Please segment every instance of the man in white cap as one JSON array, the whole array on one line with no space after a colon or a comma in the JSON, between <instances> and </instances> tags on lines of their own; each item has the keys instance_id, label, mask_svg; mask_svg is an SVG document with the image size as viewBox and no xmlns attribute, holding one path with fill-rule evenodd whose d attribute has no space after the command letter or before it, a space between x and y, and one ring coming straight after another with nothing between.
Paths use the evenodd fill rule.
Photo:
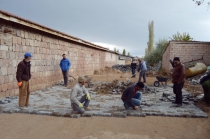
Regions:
<instances>
[{"instance_id":1,"label":"man in white cap","mask_svg":"<svg viewBox=\"0 0 210 139\"><path fill-rule=\"evenodd\" d=\"M75 85L71 91L70 95L71 107L72 107L74 111L76 111L81 114L82 114L86 111L84 110L88 111L91 110L88 107L89 103L91 98L90 95L86 89L84 85L85 83L85 78L83 77L79 77L78 79L78 83Z\"/></svg>"}]
</instances>

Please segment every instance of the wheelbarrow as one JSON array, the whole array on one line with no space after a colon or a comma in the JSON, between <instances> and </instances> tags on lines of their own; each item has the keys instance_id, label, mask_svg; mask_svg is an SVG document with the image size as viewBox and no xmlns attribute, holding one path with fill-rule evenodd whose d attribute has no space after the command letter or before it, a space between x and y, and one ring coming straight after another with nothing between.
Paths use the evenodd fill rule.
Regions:
<instances>
[{"instance_id":1,"label":"wheelbarrow","mask_svg":"<svg viewBox=\"0 0 210 139\"><path fill-rule=\"evenodd\" d=\"M154 86L157 87L161 86L160 85L160 83L164 86L163 82L164 83L165 81L165 86L167 86L167 84L168 78L160 76L156 76L157 81L154 82Z\"/></svg>"}]
</instances>

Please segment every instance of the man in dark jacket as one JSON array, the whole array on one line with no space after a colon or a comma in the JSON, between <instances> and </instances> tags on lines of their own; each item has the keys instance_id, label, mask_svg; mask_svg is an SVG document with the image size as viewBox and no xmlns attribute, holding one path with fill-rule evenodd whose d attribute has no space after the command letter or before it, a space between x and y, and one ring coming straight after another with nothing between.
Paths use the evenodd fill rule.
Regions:
<instances>
[{"instance_id":1,"label":"man in dark jacket","mask_svg":"<svg viewBox=\"0 0 210 139\"><path fill-rule=\"evenodd\" d=\"M172 75L172 81L174 85L173 86L173 91L176 96L176 98L175 102L172 103L178 104L175 106L178 107L182 106L182 89L184 85L185 71L185 67L180 61L179 57L175 57L173 61L174 65L174 69Z\"/></svg>"},{"instance_id":2,"label":"man in dark jacket","mask_svg":"<svg viewBox=\"0 0 210 139\"><path fill-rule=\"evenodd\" d=\"M124 103L124 105L126 110L130 108L128 107L131 107L136 110L138 111L141 109L139 108L141 101L141 97L142 93L140 91L144 88L144 84L142 82L138 82L137 84L132 85L125 89L123 93L121 98Z\"/></svg>"},{"instance_id":3,"label":"man in dark jacket","mask_svg":"<svg viewBox=\"0 0 210 139\"><path fill-rule=\"evenodd\" d=\"M60 62L60 68L61 68L64 80L64 86L67 86L68 84L68 72L71 65L70 60L66 58L66 55L65 54L61 55L63 56L63 58Z\"/></svg>"},{"instance_id":4,"label":"man in dark jacket","mask_svg":"<svg viewBox=\"0 0 210 139\"><path fill-rule=\"evenodd\" d=\"M132 74L132 78L135 78L136 77L136 73L135 75L136 71L137 63L135 59L133 57L131 63Z\"/></svg>"},{"instance_id":5,"label":"man in dark jacket","mask_svg":"<svg viewBox=\"0 0 210 139\"><path fill-rule=\"evenodd\" d=\"M28 53L25 53L24 57L25 59L18 64L17 69L16 78L18 82L19 90L19 107L22 109L28 109L26 108L29 104L29 97L30 93L29 88L29 81L31 77L31 72L30 67L31 69L30 61L32 56L31 53L27 52Z\"/></svg>"}]
</instances>

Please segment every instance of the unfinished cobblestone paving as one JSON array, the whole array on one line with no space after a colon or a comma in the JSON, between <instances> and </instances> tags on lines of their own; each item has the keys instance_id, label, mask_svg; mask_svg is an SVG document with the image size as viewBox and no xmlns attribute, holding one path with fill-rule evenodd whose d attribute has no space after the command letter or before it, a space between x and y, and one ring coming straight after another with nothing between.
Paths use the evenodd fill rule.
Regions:
<instances>
[{"instance_id":1,"label":"unfinished cobblestone paving","mask_svg":"<svg viewBox=\"0 0 210 139\"><path fill-rule=\"evenodd\" d=\"M50 88L44 89L31 93L30 100L30 105L27 110L20 110L18 107L18 97L10 97L4 98L0 100L0 113L24 113L31 114L46 115L68 117L74 118L85 117L97 116L116 117L120 117L124 118L127 116L143 117L148 116L163 116L178 117L201 118L206 118L209 116L201 110L195 106L193 101L189 101L188 103L182 105L182 107L174 107L170 100L163 98L163 94L169 94L171 99L173 100L174 96L172 92L172 88L169 86L156 88L157 93L143 93L142 102L141 106L142 110L139 112L132 110L125 110L119 94L115 95L111 94L99 94L95 92L90 92L92 98L90 104L92 111L86 111L85 114L81 115L75 113L70 106L70 101L69 97L71 88L69 89L59 85ZM183 96L190 94L183 89Z\"/></svg>"}]
</instances>

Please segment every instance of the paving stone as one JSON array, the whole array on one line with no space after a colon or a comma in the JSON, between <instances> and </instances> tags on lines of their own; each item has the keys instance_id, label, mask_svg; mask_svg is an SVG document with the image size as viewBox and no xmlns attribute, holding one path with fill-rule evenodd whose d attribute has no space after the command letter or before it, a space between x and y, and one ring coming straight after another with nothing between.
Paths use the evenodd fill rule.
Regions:
<instances>
[{"instance_id":1,"label":"paving stone","mask_svg":"<svg viewBox=\"0 0 210 139\"><path fill-rule=\"evenodd\" d=\"M73 118L80 118L80 115L78 114L71 114L70 117Z\"/></svg>"},{"instance_id":2,"label":"paving stone","mask_svg":"<svg viewBox=\"0 0 210 139\"><path fill-rule=\"evenodd\" d=\"M3 110L3 113L12 114L15 112L12 110Z\"/></svg>"},{"instance_id":3,"label":"paving stone","mask_svg":"<svg viewBox=\"0 0 210 139\"><path fill-rule=\"evenodd\" d=\"M111 115L114 117L119 117L126 118L127 114L126 114L122 112L115 112Z\"/></svg>"},{"instance_id":4,"label":"paving stone","mask_svg":"<svg viewBox=\"0 0 210 139\"><path fill-rule=\"evenodd\" d=\"M51 115L52 113L53 112L43 111L39 111L37 112L41 115Z\"/></svg>"}]
</instances>

